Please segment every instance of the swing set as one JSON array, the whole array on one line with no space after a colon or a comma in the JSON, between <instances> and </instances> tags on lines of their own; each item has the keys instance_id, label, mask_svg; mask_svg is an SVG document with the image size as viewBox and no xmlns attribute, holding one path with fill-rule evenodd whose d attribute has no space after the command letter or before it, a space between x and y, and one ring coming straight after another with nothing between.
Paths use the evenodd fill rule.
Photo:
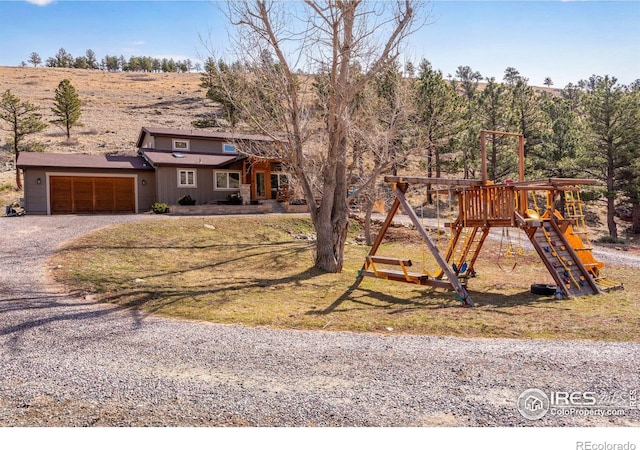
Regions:
<instances>
[{"instance_id":1,"label":"swing set","mask_svg":"<svg viewBox=\"0 0 640 450\"><path fill-rule=\"evenodd\" d=\"M502 228L499 258L520 256L523 252L520 242L521 233L525 234L557 285L557 294L562 294L565 298L599 293L622 288L622 284L608 279L600 271L605 264L595 259L586 229L583 206L580 196L581 186L595 184L596 180L582 179L553 178L525 181L524 158L524 138L522 134L483 130L480 134L482 180L388 176L383 179L394 187L395 199L356 279L356 288L365 276L455 291L456 299L465 306L475 306L466 288L468 279L476 275L474 267L491 228ZM376 255L396 215L401 208L407 216L423 241L423 267L425 252L429 252L439 267L432 275L428 270L412 271L412 259ZM486 135L497 135L518 137L519 180L496 184L487 179ZM437 237L435 242L424 227L424 212L419 216L409 203L406 196L411 186L427 186L427 195L436 194ZM457 197L457 217L444 224L449 230L448 242L442 252L439 245L440 227L440 195L449 196L449 209L453 208L452 195ZM565 217L555 208L556 199L564 199ZM513 227L517 229L519 243L514 247L510 231ZM511 268L503 267L499 259L497 266L507 273L513 272L517 265L517 259ZM538 197L545 198L545 209L538 207Z\"/></svg>"}]
</instances>

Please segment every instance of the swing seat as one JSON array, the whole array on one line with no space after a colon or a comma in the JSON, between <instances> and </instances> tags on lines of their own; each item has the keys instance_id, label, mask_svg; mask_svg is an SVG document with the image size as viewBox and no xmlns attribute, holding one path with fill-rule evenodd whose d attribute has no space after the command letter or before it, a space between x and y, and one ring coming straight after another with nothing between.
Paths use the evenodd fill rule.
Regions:
<instances>
[{"instance_id":1,"label":"swing seat","mask_svg":"<svg viewBox=\"0 0 640 450\"><path fill-rule=\"evenodd\" d=\"M377 256L373 255L374 256L367 256L367 260L371 263L377 263L382 264L402 266L406 266L408 267L413 265L411 259L401 258L397 258L381 256Z\"/></svg>"},{"instance_id":2,"label":"swing seat","mask_svg":"<svg viewBox=\"0 0 640 450\"><path fill-rule=\"evenodd\" d=\"M428 275L419 273L411 272L406 272L399 270L381 269L377 269L375 272L371 271L364 271L363 274L365 276L371 276L388 280L393 281L410 282L408 283L424 284L429 279Z\"/></svg>"},{"instance_id":3,"label":"swing seat","mask_svg":"<svg viewBox=\"0 0 640 450\"><path fill-rule=\"evenodd\" d=\"M426 273L407 272L406 267L411 267L413 264L411 260L407 258L397 258L384 256L368 255L366 258L370 269L363 272L363 276L370 276L393 281L399 281L418 284L423 284L430 278ZM375 264L381 264L393 266L399 266L401 270L385 269L378 269Z\"/></svg>"}]
</instances>

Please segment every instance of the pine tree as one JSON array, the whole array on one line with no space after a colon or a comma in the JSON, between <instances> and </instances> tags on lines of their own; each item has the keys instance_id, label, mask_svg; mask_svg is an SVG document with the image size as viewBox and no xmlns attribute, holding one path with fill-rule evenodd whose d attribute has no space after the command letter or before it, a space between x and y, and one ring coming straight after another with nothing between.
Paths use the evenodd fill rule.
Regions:
<instances>
[{"instance_id":1,"label":"pine tree","mask_svg":"<svg viewBox=\"0 0 640 450\"><path fill-rule=\"evenodd\" d=\"M222 108L224 117L230 124L233 128L237 125L240 119L240 111L237 99L242 91L242 77L239 70L235 70L233 65L229 66L221 58L217 63L213 58L209 57L205 62L205 67L204 72L201 77L201 86L207 89L206 97L220 104ZM232 99L226 94L229 92L233 92L236 98Z\"/></svg>"},{"instance_id":2,"label":"pine tree","mask_svg":"<svg viewBox=\"0 0 640 450\"><path fill-rule=\"evenodd\" d=\"M563 178L576 177L580 174L577 159L581 157L581 153L583 149L584 131L581 127L581 123L577 114L572 111L572 105L570 100L553 96L545 96L542 103L542 107L549 121L549 126L544 134L540 148L533 153L531 158L533 169L542 176L548 178Z\"/></svg>"},{"instance_id":3,"label":"pine tree","mask_svg":"<svg viewBox=\"0 0 640 450\"><path fill-rule=\"evenodd\" d=\"M487 85L478 97L478 106L475 115L482 129L498 131L509 131L512 120L509 102L509 94L507 86L496 82L494 77L487 79ZM493 182L517 175L517 153L507 151L507 140L504 136L492 135L488 139L487 149L488 169L488 179Z\"/></svg>"},{"instance_id":4,"label":"pine tree","mask_svg":"<svg viewBox=\"0 0 640 450\"><path fill-rule=\"evenodd\" d=\"M630 155L634 155L634 149L637 141L634 137L640 127L637 107L634 107L635 96L630 95L629 90L626 86L619 85L616 78L607 75L603 77L594 75L586 83L587 91L582 99L582 104L590 134L588 141L588 173L606 183L607 217L607 224L610 236L614 238L618 237L617 226L615 219L615 202L621 183L624 178L623 174L630 163Z\"/></svg>"},{"instance_id":5,"label":"pine tree","mask_svg":"<svg viewBox=\"0 0 640 450\"><path fill-rule=\"evenodd\" d=\"M55 92L55 100L54 107L50 110L59 118L51 122L64 127L66 130L67 139L70 139L70 131L73 125L77 124L81 114L81 103L78 95L75 89L71 84L70 80L66 79L60 82Z\"/></svg>"},{"instance_id":6,"label":"pine tree","mask_svg":"<svg viewBox=\"0 0 640 450\"><path fill-rule=\"evenodd\" d=\"M85 58L86 56L87 65L89 69L97 69L98 65L95 52L93 50L89 49L86 51Z\"/></svg>"},{"instance_id":7,"label":"pine tree","mask_svg":"<svg viewBox=\"0 0 640 450\"><path fill-rule=\"evenodd\" d=\"M511 94L511 108L512 126L510 129L524 135L525 141L524 152L526 157L540 146L545 129L548 128L540 103L540 96L536 95L532 87L528 85L528 79L523 77L518 77L510 88Z\"/></svg>"},{"instance_id":8,"label":"pine tree","mask_svg":"<svg viewBox=\"0 0 640 450\"><path fill-rule=\"evenodd\" d=\"M474 124L473 120L477 107L478 85L483 78L480 72L472 70L470 66L458 66L455 75L463 92L466 99L466 110L464 119L467 124L467 130L461 137L459 144L462 150L462 162L463 176L465 179L474 178L477 163L479 159L478 138L480 127L477 123ZM457 86L454 87L457 93Z\"/></svg>"},{"instance_id":9,"label":"pine tree","mask_svg":"<svg viewBox=\"0 0 640 450\"><path fill-rule=\"evenodd\" d=\"M466 109L464 99L456 93L451 85L445 81L441 71L433 69L430 63L423 59L419 66L419 71L415 94L417 115L416 121L421 142L420 146L424 148L426 152L425 167L428 178L440 177L443 163L441 158L442 154L450 150L453 141L463 129L465 124L463 120ZM430 195L427 202L431 203ZM429 190L431 185L427 185Z\"/></svg>"},{"instance_id":10,"label":"pine tree","mask_svg":"<svg viewBox=\"0 0 640 450\"><path fill-rule=\"evenodd\" d=\"M0 119L9 125L4 129L11 133L11 138L9 142L13 148L16 164L20 151L28 151L31 147L23 140L29 135L41 131L48 125L41 120L41 116L38 112L40 108L26 101L21 101L7 89L0 100ZM16 165L16 185L18 189L22 189L22 184L19 170Z\"/></svg>"},{"instance_id":11,"label":"pine tree","mask_svg":"<svg viewBox=\"0 0 640 450\"><path fill-rule=\"evenodd\" d=\"M28 62L34 66L32 67L36 67L42 63L42 60L40 56L37 52L32 52L29 57Z\"/></svg>"}]
</instances>

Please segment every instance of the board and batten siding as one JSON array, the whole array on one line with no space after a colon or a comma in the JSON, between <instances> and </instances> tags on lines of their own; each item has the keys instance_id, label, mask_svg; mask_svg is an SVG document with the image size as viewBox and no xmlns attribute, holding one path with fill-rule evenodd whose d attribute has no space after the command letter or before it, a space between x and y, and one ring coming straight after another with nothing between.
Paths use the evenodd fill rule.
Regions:
<instances>
[{"instance_id":1,"label":"board and batten siding","mask_svg":"<svg viewBox=\"0 0 640 450\"><path fill-rule=\"evenodd\" d=\"M184 196L188 195L195 200L197 205L201 205L209 203L214 203L227 200L229 195L240 191L238 190L214 190L214 172L219 171L242 171L243 163L236 163L228 168L220 169L197 167L186 167L164 166L158 167L156 171L157 197L158 202L170 205L177 205L180 198ZM196 170L196 187L178 187L178 170Z\"/></svg>"},{"instance_id":2,"label":"board and batten siding","mask_svg":"<svg viewBox=\"0 0 640 450\"><path fill-rule=\"evenodd\" d=\"M223 154L223 144L227 143L224 141L219 141L208 139L202 139L190 137L155 136L154 146L153 148L157 150L164 150L173 151L173 140L189 141L189 150L178 150L181 151L187 151L197 153L204 153Z\"/></svg>"}]
</instances>

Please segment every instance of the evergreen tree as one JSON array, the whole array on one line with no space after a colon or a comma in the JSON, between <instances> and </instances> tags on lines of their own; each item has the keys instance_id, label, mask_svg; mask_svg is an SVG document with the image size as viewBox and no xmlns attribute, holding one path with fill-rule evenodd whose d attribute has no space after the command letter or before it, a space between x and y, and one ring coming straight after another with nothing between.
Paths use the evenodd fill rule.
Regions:
<instances>
[{"instance_id":1,"label":"evergreen tree","mask_svg":"<svg viewBox=\"0 0 640 450\"><path fill-rule=\"evenodd\" d=\"M416 103L418 131L420 138L420 147L424 148L426 152L425 166L428 178L441 177L442 164L441 155L447 151L451 150L452 143L464 127L464 117L466 110L464 101L444 79L441 71L433 69L430 63L423 59L419 66L419 72L416 87ZM427 199L431 204L431 197Z\"/></svg>"},{"instance_id":2,"label":"evergreen tree","mask_svg":"<svg viewBox=\"0 0 640 450\"><path fill-rule=\"evenodd\" d=\"M456 78L460 80L460 84L465 95L471 101L475 96L477 92L478 86L483 77L478 71L474 71L468 66L458 66L456 72Z\"/></svg>"},{"instance_id":3,"label":"evergreen tree","mask_svg":"<svg viewBox=\"0 0 640 450\"><path fill-rule=\"evenodd\" d=\"M8 141L13 148L16 164L20 151L28 151L33 148L29 143L25 142L25 138L46 128L47 124L41 120L42 115L38 112L40 108L26 101L22 101L8 90L3 95L0 101L0 120L4 121L8 126L3 128L11 133L11 139ZM16 185L18 189L22 189L22 183L19 169L16 167Z\"/></svg>"},{"instance_id":4,"label":"evergreen tree","mask_svg":"<svg viewBox=\"0 0 640 450\"><path fill-rule=\"evenodd\" d=\"M561 97L569 101L570 108L573 112L577 112L581 100L582 94L582 89L577 85L570 83L560 92Z\"/></svg>"},{"instance_id":5,"label":"evergreen tree","mask_svg":"<svg viewBox=\"0 0 640 450\"><path fill-rule=\"evenodd\" d=\"M623 201L630 205L632 225L631 232L635 234L640 234L640 85L636 82L629 87L625 92L623 100L624 107L627 111L627 131L624 136L627 142L623 150L623 160L626 162L622 166L619 173L619 187L623 194Z\"/></svg>"},{"instance_id":6,"label":"evergreen tree","mask_svg":"<svg viewBox=\"0 0 640 450\"><path fill-rule=\"evenodd\" d=\"M525 157L530 156L528 155L542 143L542 136L547 127L545 122L545 118L540 106L540 96L536 95L532 87L528 85L528 79L519 76L511 87L511 94L512 98L511 107L511 114L513 125L510 131L523 134L525 139L524 150Z\"/></svg>"},{"instance_id":7,"label":"evergreen tree","mask_svg":"<svg viewBox=\"0 0 640 450\"><path fill-rule=\"evenodd\" d=\"M205 62L204 72L201 77L201 86L207 89L206 97L222 105L223 116L234 128L240 120L240 111L237 98L242 95L242 73L240 67L230 66L221 59L217 63L213 58L209 57ZM229 97L229 92L233 92L237 99Z\"/></svg>"},{"instance_id":8,"label":"evergreen tree","mask_svg":"<svg viewBox=\"0 0 640 450\"><path fill-rule=\"evenodd\" d=\"M89 49L88 49L85 54L86 61L87 63L87 67L90 69L97 69L98 65L95 52L93 50Z\"/></svg>"},{"instance_id":9,"label":"evergreen tree","mask_svg":"<svg viewBox=\"0 0 640 450\"><path fill-rule=\"evenodd\" d=\"M476 117L482 129L498 131L509 131L509 125L511 121L509 98L509 92L504 85L496 82L494 77L488 79L486 87L479 95ZM517 152L507 151L507 140L504 136L490 135L488 139L487 153L488 165L487 171L488 181L502 181L506 178L513 178L517 173Z\"/></svg>"},{"instance_id":10,"label":"evergreen tree","mask_svg":"<svg viewBox=\"0 0 640 450\"><path fill-rule=\"evenodd\" d=\"M60 48L56 54L53 59L53 67L65 68L69 68L73 67L74 60L71 54L68 53L64 48Z\"/></svg>"},{"instance_id":11,"label":"evergreen tree","mask_svg":"<svg viewBox=\"0 0 640 450\"><path fill-rule=\"evenodd\" d=\"M84 69L88 69L89 67L88 62L85 56L80 56L75 59L73 64L73 68Z\"/></svg>"},{"instance_id":12,"label":"evergreen tree","mask_svg":"<svg viewBox=\"0 0 640 450\"><path fill-rule=\"evenodd\" d=\"M579 117L571 110L571 102L565 98L548 96L543 99L542 108L549 120L549 126L543 136L540 149L531 155L533 169L543 177L569 178L578 176L580 171L577 161L580 157L583 149L583 138L584 132L581 127Z\"/></svg>"},{"instance_id":13,"label":"evergreen tree","mask_svg":"<svg viewBox=\"0 0 640 450\"><path fill-rule=\"evenodd\" d=\"M42 60L39 54L35 52L32 52L28 60L29 63L33 65L34 68L41 64L42 62Z\"/></svg>"},{"instance_id":14,"label":"evergreen tree","mask_svg":"<svg viewBox=\"0 0 640 450\"><path fill-rule=\"evenodd\" d=\"M591 175L605 182L606 186L607 216L607 224L610 236L614 238L618 237L617 225L615 221L616 209L616 199L623 174L623 170L630 164L629 157L634 154L634 147L637 143L636 137L640 125L637 107L632 103L637 100L635 96L629 94L629 89L618 84L616 78L607 75L603 77L594 75L585 84L587 91L581 101L589 130L587 169Z\"/></svg>"},{"instance_id":15,"label":"evergreen tree","mask_svg":"<svg viewBox=\"0 0 640 450\"><path fill-rule=\"evenodd\" d=\"M512 67L507 67L507 69L505 69L505 74L504 72L503 80L507 85L512 86L521 78L520 74L518 70Z\"/></svg>"},{"instance_id":16,"label":"evergreen tree","mask_svg":"<svg viewBox=\"0 0 640 450\"><path fill-rule=\"evenodd\" d=\"M70 131L73 125L77 124L81 114L81 103L78 94L68 78L60 82L55 92L55 96L54 107L50 110L59 118L51 122L64 127L66 131L67 139L70 139Z\"/></svg>"},{"instance_id":17,"label":"evergreen tree","mask_svg":"<svg viewBox=\"0 0 640 450\"><path fill-rule=\"evenodd\" d=\"M103 58L103 64L107 71L118 71L120 67L120 62L117 56L113 56L107 55Z\"/></svg>"},{"instance_id":18,"label":"evergreen tree","mask_svg":"<svg viewBox=\"0 0 640 450\"><path fill-rule=\"evenodd\" d=\"M478 139L480 128L472 119L474 117L477 106L478 85L483 78L480 72L472 70L470 66L458 66L456 73L456 78L458 79L466 100L466 111L464 119L468 126L466 132L461 136L461 140L459 144L462 150L462 160L463 178L468 179L474 177L479 156ZM458 86L453 86L456 91Z\"/></svg>"}]
</instances>

